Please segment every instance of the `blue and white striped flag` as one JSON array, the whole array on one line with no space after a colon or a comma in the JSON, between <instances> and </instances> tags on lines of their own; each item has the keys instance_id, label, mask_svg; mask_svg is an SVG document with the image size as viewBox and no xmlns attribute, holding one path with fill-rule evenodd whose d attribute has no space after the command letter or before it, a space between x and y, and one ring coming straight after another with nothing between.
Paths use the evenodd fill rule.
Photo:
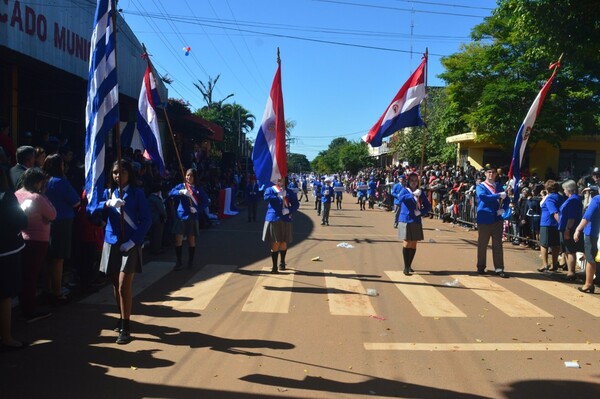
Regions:
<instances>
[{"instance_id":1,"label":"blue and white striped flag","mask_svg":"<svg viewBox=\"0 0 600 399\"><path fill-rule=\"evenodd\" d=\"M118 92L115 39L116 32L112 18L115 11L113 0L98 0L94 21L94 28L91 40L88 86L86 110L85 171L85 186L88 202L88 210L92 211L96 208L105 185L105 150L108 133L119 121Z\"/></svg>"}]
</instances>

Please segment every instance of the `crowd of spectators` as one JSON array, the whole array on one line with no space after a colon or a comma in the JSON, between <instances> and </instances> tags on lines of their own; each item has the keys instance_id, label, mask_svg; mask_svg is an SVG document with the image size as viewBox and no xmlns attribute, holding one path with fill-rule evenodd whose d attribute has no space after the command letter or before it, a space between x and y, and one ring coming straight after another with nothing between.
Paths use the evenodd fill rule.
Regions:
<instances>
[{"instance_id":1,"label":"crowd of spectators","mask_svg":"<svg viewBox=\"0 0 600 399\"><path fill-rule=\"evenodd\" d=\"M75 295L91 293L107 283L106 277L99 273L99 264L104 235L104 220L92 217L86 210L87 201L84 189L83 151L75 152L66 140L46 135L23 134L19 147L14 146L8 132L8 126L4 125L0 128L0 180L3 198L12 198L14 193L20 207L29 220L28 227L21 232L25 244L17 248L0 248L0 260L9 261L3 255L3 250L12 255L12 251L20 252L17 263L18 273L0 276L3 281L0 297L5 321L5 300L18 295L20 300L20 318L30 323L51 315L47 309L64 304ZM145 158L140 150L124 149L121 157L131 162L134 173L131 183L145 191L152 215L152 227L148 235L147 253L160 254L173 245L172 227L176 218L177 198L167 195L172 188L183 182L182 171L193 169L198 179L196 184L206 198L205 211L200 214L198 228L207 228L218 223L219 190L226 187L238 188L244 178L235 164L224 168L197 145L182 153L182 166L176 161L167 164L164 173L160 173L156 165ZM115 154L108 150L106 165L111 165ZM10 345L11 339L5 329L0 335L5 344L3 334Z\"/></svg>"},{"instance_id":2,"label":"crowd of spectators","mask_svg":"<svg viewBox=\"0 0 600 399\"><path fill-rule=\"evenodd\" d=\"M468 164L464 167L442 164L432 164L423 167L423 173L420 173L420 187L427 192L429 199L432 204L431 218L441 219L445 222L476 227L475 186L485 179L483 170L479 170ZM505 239L516 245L528 246L537 250L536 242L538 238L539 230L540 203L547 192L545 185L547 180L566 181L566 176L559 180L550 170L543 180L535 174L523 178L519 184L520 196L517 205L513 208L505 228ZM391 187L397 182L404 184L408 174L418 168L408 165L400 166L372 167L362 169L355 175L340 173L349 191L356 196L357 186L363 181L366 185L371 181L375 182L377 188L372 198L377 207L392 211ZM600 172L598 168L594 168L590 173L583 176L576 182L585 206L598 192L598 183ZM512 197L514 194L505 168L498 168L497 180L506 187Z\"/></svg>"}]
</instances>

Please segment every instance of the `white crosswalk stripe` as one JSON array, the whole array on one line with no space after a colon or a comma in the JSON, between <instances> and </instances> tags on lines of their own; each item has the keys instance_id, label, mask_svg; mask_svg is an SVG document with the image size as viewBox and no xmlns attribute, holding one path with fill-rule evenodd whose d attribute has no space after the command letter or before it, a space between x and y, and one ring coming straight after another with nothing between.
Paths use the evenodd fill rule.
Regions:
<instances>
[{"instance_id":1,"label":"white crosswalk stripe","mask_svg":"<svg viewBox=\"0 0 600 399\"><path fill-rule=\"evenodd\" d=\"M326 275L325 280L328 291L328 302L331 315L360 316L368 316L375 315L376 313L362 284L356 277L356 272L349 270L323 270Z\"/></svg>"},{"instance_id":2,"label":"white crosswalk stripe","mask_svg":"<svg viewBox=\"0 0 600 399\"><path fill-rule=\"evenodd\" d=\"M534 298L540 293L550 295L571 306L596 317L600 316L600 296L581 294L573 286L541 277L525 278L527 272L512 272L516 279L503 280L471 275L457 275L449 277L459 280L463 293L481 299L510 317L551 318L553 314L533 304L526 299L507 288L514 284L525 284L537 291L528 297ZM443 288L437 287L430 275L416 274L405 276L400 271L385 271L388 281L393 282L399 293L407 299L421 316L439 318L465 318L469 316L443 294ZM236 277L237 284L247 278L256 278L253 287L240 292L244 312L285 314L290 312L290 305L293 292L295 275L293 269L277 274L269 274L270 268L264 268L257 277L247 277L242 274ZM238 266L210 264L203 267L179 289L169 294L161 304L178 309L204 310L230 281ZM324 284L327 290L329 314L344 316L372 316L377 314L362 282L354 270L338 270L328 269L323 271ZM133 287L134 297L159 280L172 270L172 262L150 262L144 265L144 273L135 276ZM80 301L84 304L114 304L114 295L112 285L108 285L100 291Z\"/></svg>"},{"instance_id":3,"label":"white crosswalk stripe","mask_svg":"<svg viewBox=\"0 0 600 399\"><path fill-rule=\"evenodd\" d=\"M161 305L182 309L204 310L230 277L233 271L237 269L237 265L221 265L209 264L204 267L189 280L184 287L170 294L170 297L177 299L164 301ZM181 298L187 298L183 302Z\"/></svg>"},{"instance_id":4,"label":"white crosswalk stripe","mask_svg":"<svg viewBox=\"0 0 600 399\"><path fill-rule=\"evenodd\" d=\"M294 273L287 273L269 274L270 268L263 268L264 275L259 276L255 284L242 309L243 312L280 313L288 313L290 304L294 277Z\"/></svg>"},{"instance_id":5,"label":"white crosswalk stripe","mask_svg":"<svg viewBox=\"0 0 600 399\"><path fill-rule=\"evenodd\" d=\"M466 314L450 302L437 288L430 286L424 278L416 274L409 276L405 276L401 271L385 271L386 275L393 281L396 282L395 285L423 317L467 317Z\"/></svg>"},{"instance_id":6,"label":"white crosswalk stripe","mask_svg":"<svg viewBox=\"0 0 600 399\"><path fill-rule=\"evenodd\" d=\"M133 289L132 296L134 297L156 282L172 270L174 262L158 262L154 261L143 264L143 273L137 274L135 275L132 289ZM114 304L115 300L113 286L110 284L97 292L81 300L80 303L87 304Z\"/></svg>"},{"instance_id":7,"label":"white crosswalk stripe","mask_svg":"<svg viewBox=\"0 0 600 399\"><path fill-rule=\"evenodd\" d=\"M463 275L461 276L452 276L456 279L460 279L461 284L469 289L475 294L487 301L492 305L511 317L553 317L552 315L534 305L488 278L484 278L479 276L473 276Z\"/></svg>"},{"instance_id":8,"label":"white crosswalk stripe","mask_svg":"<svg viewBox=\"0 0 600 399\"><path fill-rule=\"evenodd\" d=\"M560 282L543 279L518 278L518 280L523 282L561 300L566 302L579 309L596 317L600 317L600 304L597 298L592 295L582 293L570 286ZM516 272L515 274L520 274L529 273L531 272Z\"/></svg>"}]
</instances>

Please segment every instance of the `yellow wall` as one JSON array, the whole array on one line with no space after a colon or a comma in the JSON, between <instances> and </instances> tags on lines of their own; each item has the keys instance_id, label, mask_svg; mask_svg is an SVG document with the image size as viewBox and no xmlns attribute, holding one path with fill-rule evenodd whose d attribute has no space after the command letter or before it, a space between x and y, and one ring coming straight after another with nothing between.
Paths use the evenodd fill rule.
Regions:
<instances>
[{"instance_id":1,"label":"yellow wall","mask_svg":"<svg viewBox=\"0 0 600 399\"><path fill-rule=\"evenodd\" d=\"M531 173L536 173L543 179L548 168L551 168L555 173L559 173L558 168L560 149L551 145L543 141L530 145L529 152L529 163ZM596 154L596 164L600 166L600 137L590 136L575 136L570 139L561 143L561 149L566 150L594 150ZM483 168L483 153L485 148L498 148L480 143L475 143L470 140L466 141L458 142L457 155L457 161L461 150L468 150L468 162L477 169Z\"/></svg>"}]
</instances>

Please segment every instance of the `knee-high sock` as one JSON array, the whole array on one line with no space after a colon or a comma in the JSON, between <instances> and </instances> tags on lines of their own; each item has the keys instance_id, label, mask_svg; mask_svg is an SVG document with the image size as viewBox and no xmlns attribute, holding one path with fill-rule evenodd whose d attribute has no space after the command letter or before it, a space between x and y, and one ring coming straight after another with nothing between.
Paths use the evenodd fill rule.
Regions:
<instances>
[{"instance_id":1,"label":"knee-high sock","mask_svg":"<svg viewBox=\"0 0 600 399\"><path fill-rule=\"evenodd\" d=\"M407 248L403 247L402 251L403 255L404 265L404 269L407 270L410 268L411 263L410 252L410 248Z\"/></svg>"},{"instance_id":2,"label":"knee-high sock","mask_svg":"<svg viewBox=\"0 0 600 399\"><path fill-rule=\"evenodd\" d=\"M177 262L179 264L183 263L182 262L182 246L175 246L175 250Z\"/></svg>"},{"instance_id":3,"label":"knee-high sock","mask_svg":"<svg viewBox=\"0 0 600 399\"><path fill-rule=\"evenodd\" d=\"M193 260L195 252L195 247L190 247L192 246L188 247L188 264L190 264L190 266L193 262Z\"/></svg>"},{"instance_id":4,"label":"knee-high sock","mask_svg":"<svg viewBox=\"0 0 600 399\"><path fill-rule=\"evenodd\" d=\"M409 248L410 252L410 263L409 267L411 266L415 256L416 252L416 248Z\"/></svg>"},{"instance_id":5,"label":"knee-high sock","mask_svg":"<svg viewBox=\"0 0 600 399\"><path fill-rule=\"evenodd\" d=\"M280 250L279 253L280 251L281 259L281 264L284 264L285 266L285 260L287 252L287 250Z\"/></svg>"},{"instance_id":6,"label":"knee-high sock","mask_svg":"<svg viewBox=\"0 0 600 399\"><path fill-rule=\"evenodd\" d=\"M277 260L279 252L280 251L271 251L272 262L273 264L273 269L277 269Z\"/></svg>"}]
</instances>

